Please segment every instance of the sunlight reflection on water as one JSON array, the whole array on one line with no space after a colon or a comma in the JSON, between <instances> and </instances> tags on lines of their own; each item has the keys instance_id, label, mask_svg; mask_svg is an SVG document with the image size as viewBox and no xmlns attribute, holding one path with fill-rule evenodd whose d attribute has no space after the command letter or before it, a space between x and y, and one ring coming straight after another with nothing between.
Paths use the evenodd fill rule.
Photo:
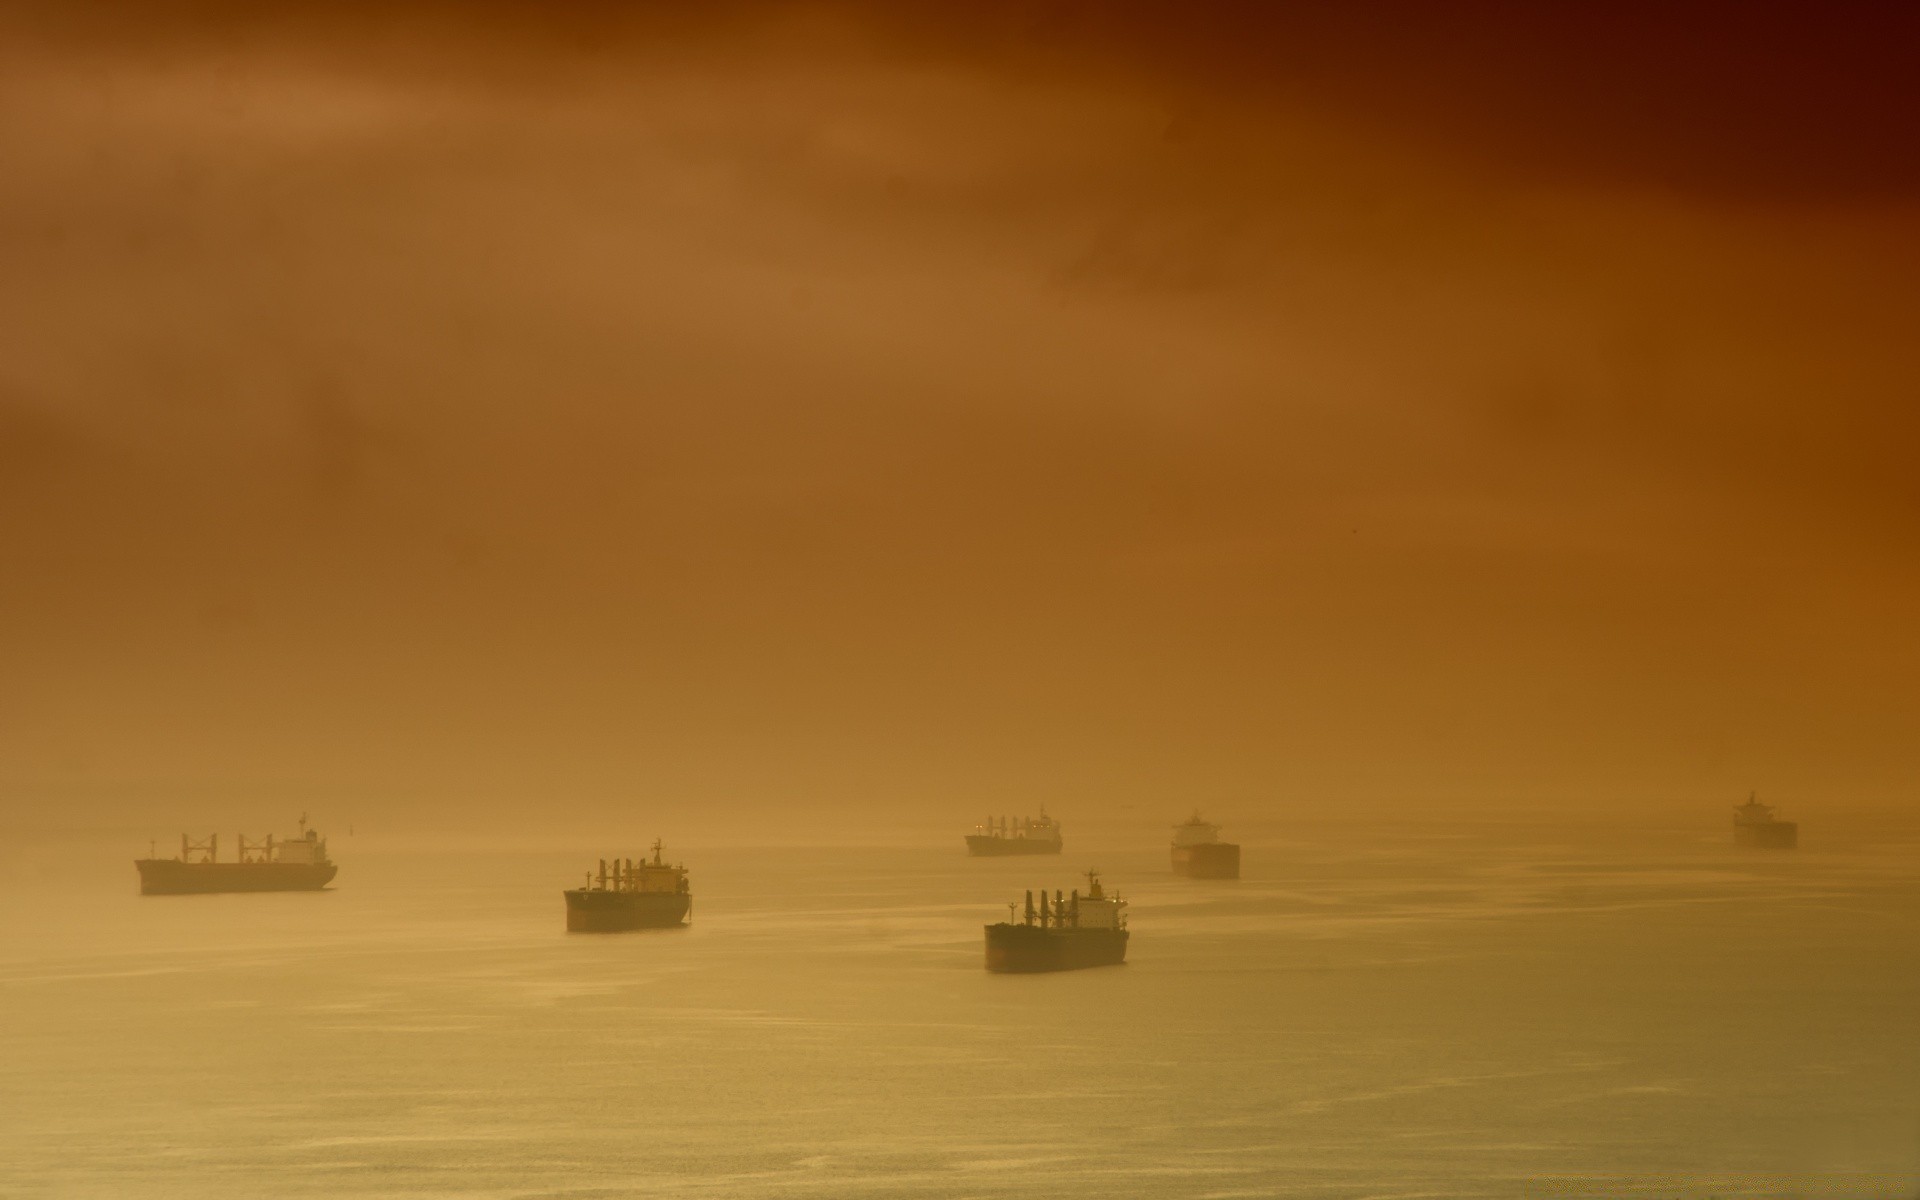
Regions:
<instances>
[{"instance_id":1,"label":"sunlight reflection on water","mask_svg":"<svg viewBox=\"0 0 1920 1200\"><path fill-rule=\"evenodd\" d=\"M1157 849L1100 848L1100 862L1134 901L1134 946L1125 968L1040 977L995 977L980 970L980 928L1027 885L1071 886L1080 861L970 861L948 850L689 850L698 903L689 929L599 937L562 934L559 895L579 864L560 856L359 854L327 895L140 898L115 870L10 884L0 967L0 1183L8 1194L230 1197L313 1196L1510 1196L1910 1196L1920 1175L1919 876L1912 848L1853 847L1766 860L1700 841L1391 837L1329 830L1321 838L1247 847L1247 878L1218 884L1172 878Z\"/></svg>"}]
</instances>

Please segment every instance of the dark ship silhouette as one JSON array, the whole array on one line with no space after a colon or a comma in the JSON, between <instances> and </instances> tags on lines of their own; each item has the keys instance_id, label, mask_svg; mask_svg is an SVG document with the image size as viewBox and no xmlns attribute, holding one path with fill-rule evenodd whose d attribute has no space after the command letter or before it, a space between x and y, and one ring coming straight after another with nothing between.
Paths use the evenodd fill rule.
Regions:
<instances>
[{"instance_id":1,"label":"dark ship silhouette","mask_svg":"<svg viewBox=\"0 0 1920 1200\"><path fill-rule=\"evenodd\" d=\"M986 969L1004 973L1037 973L1123 964L1129 938L1125 900L1105 893L1095 871L1088 871L1089 891L1084 897L1077 890L1064 898L1057 890L1051 907L1043 888L1036 908L1033 891L1026 892L1024 920L1015 921L1015 904L1009 904L1009 921L985 926Z\"/></svg>"},{"instance_id":2,"label":"dark ship silhouette","mask_svg":"<svg viewBox=\"0 0 1920 1200\"><path fill-rule=\"evenodd\" d=\"M1196 812L1188 821L1174 827L1171 855L1172 868L1175 873L1202 879L1238 879L1240 874L1240 845L1219 841L1219 826L1205 821Z\"/></svg>"},{"instance_id":3,"label":"dark ship silhouette","mask_svg":"<svg viewBox=\"0 0 1920 1200\"><path fill-rule=\"evenodd\" d=\"M573 932L609 932L683 925L691 914L692 900L685 866L664 863L662 842L655 840L652 860L601 859L597 875L589 873L584 887L565 891L567 930Z\"/></svg>"},{"instance_id":4,"label":"dark ship silhouette","mask_svg":"<svg viewBox=\"0 0 1920 1200\"><path fill-rule=\"evenodd\" d=\"M196 843L183 833L179 858L163 859L154 854L135 861L143 894L162 895L309 890L323 889L336 875L337 867L328 856L326 840L309 827L303 813L298 837L276 840L272 835L250 842L244 834L239 835L236 861L218 862L218 834Z\"/></svg>"},{"instance_id":5,"label":"dark ship silhouette","mask_svg":"<svg viewBox=\"0 0 1920 1200\"><path fill-rule=\"evenodd\" d=\"M1062 853L1063 839L1060 825L1047 815L1043 806L1039 818L989 818L966 838L969 854L975 856L1000 856Z\"/></svg>"},{"instance_id":6,"label":"dark ship silhouette","mask_svg":"<svg viewBox=\"0 0 1920 1200\"><path fill-rule=\"evenodd\" d=\"M1797 844L1797 823L1779 820L1774 815L1774 807L1759 803L1754 792L1747 803L1734 809L1735 842L1738 846L1764 848L1794 848Z\"/></svg>"}]
</instances>

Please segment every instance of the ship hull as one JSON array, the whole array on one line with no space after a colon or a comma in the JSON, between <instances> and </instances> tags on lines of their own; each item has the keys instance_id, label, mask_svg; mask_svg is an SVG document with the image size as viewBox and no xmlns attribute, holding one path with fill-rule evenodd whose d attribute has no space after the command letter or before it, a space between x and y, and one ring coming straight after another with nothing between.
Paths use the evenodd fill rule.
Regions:
<instances>
[{"instance_id":1,"label":"ship hull","mask_svg":"<svg viewBox=\"0 0 1920 1200\"><path fill-rule=\"evenodd\" d=\"M691 914L691 895L684 893L571 890L564 893L566 901L566 927L569 932L616 932L647 928L663 928L683 925Z\"/></svg>"},{"instance_id":2,"label":"ship hull","mask_svg":"<svg viewBox=\"0 0 1920 1200\"><path fill-rule=\"evenodd\" d=\"M1063 848L1063 840L1051 840L1036 838L1007 838L985 835L967 835L966 840L969 854L973 856L1002 856L1060 854Z\"/></svg>"},{"instance_id":3,"label":"ship hull","mask_svg":"<svg viewBox=\"0 0 1920 1200\"><path fill-rule=\"evenodd\" d=\"M1057 929L1031 925L1001 923L985 926L986 969L998 973L1034 973L1070 970L1120 964L1124 962L1129 934L1126 930L1096 929Z\"/></svg>"},{"instance_id":4,"label":"ship hull","mask_svg":"<svg viewBox=\"0 0 1920 1200\"><path fill-rule=\"evenodd\" d=\"M1774 821L1765 823L1744 823L1735 825L1735 835L1736 845L1744 847L1776 849L1797 847L1797 822Z\"/></svg>"},{"instance_id":5,"label":"ship hull","mask_svg":"<svg viewBox=\"0 0 1920 1200\"><path fill-rule=\"evenodd\" d=\"M1175 873L1197 879L1237 879L1240 875L1240 845L1225 843L1204 843L1188 846L1174 846L1171 851L1172 868Z\"/></svg>"},{"instance_id":6,"label":"ship hull","mask_svg":"<svg viewBox=\"0 0 1920 1200\"><path fill-rule=\"evenodd\" d=\"M306 891L323 889L337 874L337 865L330 863L188 863L175 860L150 859L134 861L140 876L142 895L165 895L255 892Z\"/></svg>"}]
</instances>

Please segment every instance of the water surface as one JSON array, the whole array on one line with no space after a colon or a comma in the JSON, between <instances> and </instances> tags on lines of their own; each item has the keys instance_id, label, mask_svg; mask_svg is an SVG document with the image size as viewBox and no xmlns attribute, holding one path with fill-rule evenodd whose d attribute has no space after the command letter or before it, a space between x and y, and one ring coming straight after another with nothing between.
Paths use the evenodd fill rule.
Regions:
<instances>
[{"instance_id":1,"label":"water surface","mask_svg":"<svg viewBox=\"0 0 1920 1200\"><path fill-rule=\"evenodd\" d=\"M412 854L336 837L341 876L326 894L141 898L127 855L80 843L15 850L0 888L0 1194L27 1197L1124 1197L1915 1196L1920 1178L1920 843L1863 829L1787 854L1734 850L1713 830L1327 824L1248 842L1241 882L1180 881L1152 841L1070 842L1063 860L967 860L953 844L896 849L685 848L698 899L688 930L566 936L559 894L593 853ZM980 929L1026 886L1068 886L1092 862L1134 902L1128 966L1032 978L984 973Z\"/></svg>"}]
</instances>

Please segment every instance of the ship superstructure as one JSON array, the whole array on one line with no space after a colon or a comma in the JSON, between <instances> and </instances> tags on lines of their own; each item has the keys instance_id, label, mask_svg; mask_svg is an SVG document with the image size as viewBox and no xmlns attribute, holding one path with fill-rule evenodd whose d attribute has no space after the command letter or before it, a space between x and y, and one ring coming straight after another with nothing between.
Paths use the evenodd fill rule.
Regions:
<instances>
[{"instance_id":1,"label":"ship superstructure","mask_svg":"<svg viewBox=\"0 0 1920 1200\"><path fill-rule=\"evenodd\" d=\"M1206 821L1197 812L1187 821L1174 827L1171 848L1171 868L1177 873L1194 878L1215 879L1238 879L1240 872L1240 845L1219 841L1220 826Z\"/></svg>"},{"instance_id":2,"label":"ship superstructure","mask_svg":"<svg viewBox=\"0 0 1920 1200\"><path fill-rule=\"evenodd\" d=\"M1760 848L1794 848L1797 844L1797 823L1776 819L1774 806L1759 803L1755 792L1745 804L1734 808L1735 841L1737 845Z\"/></svg>"},{"instance_id":3,"label":"ship superstructure","mask_svg":"<svg viewBox=\"0 0 1920 1200\"><path fill-rule=\"evenodd\" d=\"M589 872L583 887L565 891L567 930L574 932L609 932L683 925L691 915L692 900L686 866L664 861L662 841L655 840L652 859L600 859L597 873Z\"/></svg>"},{"instance_id":4,"label":"ship superstructure","mask_svg":"<svg viewBox=\"0 0 1920 1200\"><path fill-rule=\"evenodd\" d=\"M219 861L217 833L197 842L183 833L179 858L162 859L152 852L148 858L135 860L143 894L196 894L238 892L316 890L324 888L336 875L337 867L328 856L326 839L309 827L303 813L297 837L278 839L272 836L250 841L244 834L237 835L237 855L233 861Z\"/></svg>"},{"instance_id":5,"label":"ship superstructure","mask_svg":"<svg viewBox=\"0 0 1920 1200\"><path fill-rule=\"evenodd\" d=\"M989 818L966 837L969 854L975 856L999 856L1061 853L1064 846L1061 825L1047 814L1043 806L1038 818Z\"/></svg>"},{"instance_id":6,"label":"ship superstructure","mask_svg":"<svg viewBox=\"0 0 1920 1200\"><path fill-rule=\"evenodd\" d=\"M985 926L986 969L1003 973L1050 972L1124 963L1129 936L1125 900L1104 890L1095 871L1088 871L1088 892L1083 895L1077 889L1067 896L1056 890L1051 903L1044 888L1038 894L1037 907L1034 892L1026 892L1024 914L1010 903L1008 921Z\"/></svg>"}]
</instances>

